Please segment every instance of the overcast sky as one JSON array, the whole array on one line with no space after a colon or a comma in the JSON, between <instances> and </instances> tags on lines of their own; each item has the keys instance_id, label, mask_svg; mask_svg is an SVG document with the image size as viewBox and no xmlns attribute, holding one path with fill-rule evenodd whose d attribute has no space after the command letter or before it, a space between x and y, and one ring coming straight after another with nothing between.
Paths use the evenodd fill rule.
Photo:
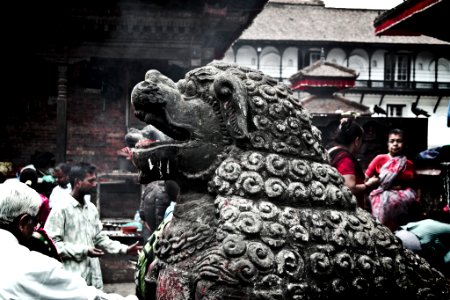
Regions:
<instances>
[{"instance_id":1,"label":"overcast sky","mask_svg":"<svg viewBox=\"0 0 450 300\"><path fill-rule=\"evenodd\" d=\"M337 7L356 8L379 9L391 9L399 4L405 0L323 0L323 1L327 7Z\"/></svg>"}]
</instances>

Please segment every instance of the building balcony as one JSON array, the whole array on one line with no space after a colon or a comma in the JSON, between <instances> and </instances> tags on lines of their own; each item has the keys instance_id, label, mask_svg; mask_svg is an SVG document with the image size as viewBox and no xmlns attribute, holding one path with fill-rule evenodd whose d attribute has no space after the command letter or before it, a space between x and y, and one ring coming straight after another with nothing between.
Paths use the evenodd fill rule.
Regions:
<instances>
[{"instance_id":1,"label":"building balcony","mask_svg":"<svg viewBox=\"0 0 450 300\"><path fill-rule=\"evenodd\" d=\"M375 80L356 80L354 87L346 91L346 93L383 93L405 94L426 95L435 95L450 96L450 82L441 82L419 81L397 81Z\"/></svg>"},{"instance_id":2,"label":"building balcony","mask_svg":"<svg viewBox=\"0 0 450 300\"><path fill-rule=\"evenodd\" d=\"M355 80L355 86L344 91L346 93L360 93L383 94L387 93L392 94L419 95L440 96L450 96L450 82L411 81L397 81L375 80ZM290 86L290 81L286 78L282 78L282 82Z\"/></svg>"}]
</instances>

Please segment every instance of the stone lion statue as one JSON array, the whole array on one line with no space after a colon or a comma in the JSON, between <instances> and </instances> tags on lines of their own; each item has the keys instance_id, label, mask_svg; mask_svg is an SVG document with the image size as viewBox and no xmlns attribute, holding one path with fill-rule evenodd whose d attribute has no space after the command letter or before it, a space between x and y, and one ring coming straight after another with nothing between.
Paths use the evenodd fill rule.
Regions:
<instances>
[{"instance_id":1,"label":"stone lion statue","mask_svg":"<svg viewBox=\"0 0 450 300\"><path fill-rule=\"evenodd\" d=\"M138 83L131 92L136 117L166 134L170 139L148 143L137 143L132 153L133 162L140 171L141 183L170 177L181 183L183 194L176 206L172 223L165 228L154 245L155 259L147 270L155 285L155 299L341 299L359 297L363 299L378 299L400 297L407 299L449 299L450 295L447 279L420 257L404 249L390 230L373 219L369 213L356 207L356 201L338 171L329 165L328 156L321 143L321 132L311 124L311 117L287 86L258 71L240 66L215 62L188 72L185 78L176 83L154 70L148 71L143 82Z\"/></svg>"}]
</instances>

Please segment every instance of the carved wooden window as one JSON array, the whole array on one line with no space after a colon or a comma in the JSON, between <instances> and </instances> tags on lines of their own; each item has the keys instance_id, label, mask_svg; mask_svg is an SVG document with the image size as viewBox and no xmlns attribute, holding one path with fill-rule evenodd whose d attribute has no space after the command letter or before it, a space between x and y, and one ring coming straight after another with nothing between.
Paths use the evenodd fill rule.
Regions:
<instances>
[{"instance_id":1,"label":"carved wooden window","mask_svg":"<svg viewBox=\"0 0 450 300\"><path fill-rule=\"evenodd\" d=\"M320 51L311 51L309 56L310 60L310 65L319 60L320 60Z\"/></svg>"},{"instance_id":2,"label":"carved wooden window","mask_svg":"<svg viewBox=\"0 0 450 300\"><path fill-rule=\"evenodd\" d=\"M410 72L410 56L407 54L394 54L390 53L386 54L385 61L385 81L396 81L395 87L401 87L406 85L406 82L409 82Z\"/></svg>"}]
</instances>

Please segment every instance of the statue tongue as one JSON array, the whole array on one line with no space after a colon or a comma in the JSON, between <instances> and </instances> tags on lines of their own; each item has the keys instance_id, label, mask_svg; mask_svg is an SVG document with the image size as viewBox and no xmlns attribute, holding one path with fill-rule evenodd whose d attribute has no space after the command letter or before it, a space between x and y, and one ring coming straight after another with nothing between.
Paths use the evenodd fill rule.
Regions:
<instances>
[{"instance_id":1,"label":"statue tongue","mask_svg":"<svg viewBox=\"0 0 450 300\"><path fill-rule=\"evenodd\" d=\"M129 160L133 159L132 158L132 151L129 147L125 147L117 151L117 154L122 157L124 157Z\"/></svg>"},{"instance_id":2,"label":"statue tongue","mask_svg":"<svg viewBox=\"0 0 450 300\"><path fill-rule=\"evenodd\" d=\"M142 140L138 141L135 145L136 148L148 148L151 144L155 142L159 142L159 140L143 139L145 140Z\"/></svg>"}]
</instances>

